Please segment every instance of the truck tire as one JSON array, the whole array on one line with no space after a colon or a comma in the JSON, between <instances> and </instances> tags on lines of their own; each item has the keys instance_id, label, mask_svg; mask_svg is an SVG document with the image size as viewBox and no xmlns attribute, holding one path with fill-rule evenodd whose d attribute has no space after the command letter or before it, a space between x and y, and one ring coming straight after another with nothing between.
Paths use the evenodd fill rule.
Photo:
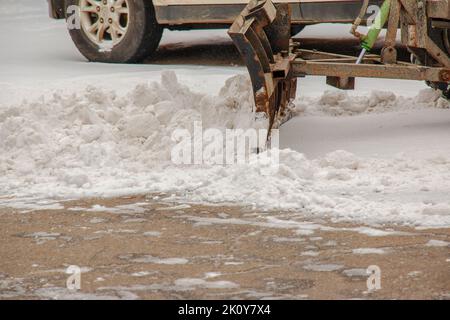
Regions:
<instances>
[{"instance_id":1,"label":"truck tire","mask_svg":"<svg viewBox=\"0 0 450 320\"><path fill-rule=\"evenodd\" d=\"M66 0L66 19L70 35L77 48L89 61L113 63L132 63L141 61L155 52L162 37L163 27L157 23L152 2L147 0Z\"/></svg>"}]
</instances>

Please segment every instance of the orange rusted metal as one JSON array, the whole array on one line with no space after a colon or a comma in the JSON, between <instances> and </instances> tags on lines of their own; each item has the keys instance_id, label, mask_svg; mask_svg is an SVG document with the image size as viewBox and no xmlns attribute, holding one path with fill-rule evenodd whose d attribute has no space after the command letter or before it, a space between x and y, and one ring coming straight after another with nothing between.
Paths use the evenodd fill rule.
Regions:
<instances>
[{"instance_id":1,"label":"orange rusted metal","mask_svg":"<svg viewBox=\"0 0 450 320\"><path fill-rule=\"evenodd\" d=\"M290 35L289 6L280 3L276 9L271 0L252 0L235 21L228 32L244 59L249 72L254 92L256 111L265 113L269 119L270 130L274 125L277 119L284 114L286 107L295 95L296 85L296 79L292 75L291 65L296 56L289 53L290 48L289 43Z\"/></svg>"},{"instance_id":2,"label":"orange rusted metal","mask_svg":"<svg viewBox=\"0 0 450 320\"><path fill-rule=\"evenodd\" d=\"M245 61L252 81L255 99L256 111L265 113L270 118L270 128L280 122L276 121L284 116L290 101L295 98L296 88L296 78L311 75L327 76L327 84L343 89L353 89L356 77L388 78L397 79L422 80L437 88L444 90L444 94L449 95L448 85L450 80L450 49L436 43L436 30L430 29L434 25L447 26L450 19L448 0L390 0L390 12L385 40L381 55L367 55L360 64L356 64L357 57L347 55L301 49L301 43L294 43L290 36L290 15L289 6L281 4L274 6L271 0L251 0L229 30L230 35ZM397 60L396 37L400 25L402 36L402 43L415 57L415 64ZM433 24L435 17L439 18L438 23ZM450 39L444 39L444 43L449 43ZM447 37L449 32L441 32ZM444 11L439 13L439 8Z\"/></svg>"}]
</instances>

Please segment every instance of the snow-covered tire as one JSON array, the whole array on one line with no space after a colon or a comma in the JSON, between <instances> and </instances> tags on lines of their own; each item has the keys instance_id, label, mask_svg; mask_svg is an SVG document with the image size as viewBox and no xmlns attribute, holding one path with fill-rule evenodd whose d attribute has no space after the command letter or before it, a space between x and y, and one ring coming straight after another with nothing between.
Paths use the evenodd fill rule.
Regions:
<instances>
[{"instance_id":1,"label":"snow-covered tire","mask_svg":"<svg viewBox=\"0 0 450 320\"><path fill-rule=\"evenodd\" d=\"M73 28L73 20L67 17L70 36L78 49L89 61L113 63L131 63L138 62L152 55L156 50L162 37L163 27L157 23L153 6L151 1L145 0L66 0L66 12L70 12L71 8L78 8L75 12L79 17L79 28ZM93 30L89 32L92 26Z\"/></svg>"}]
</instances>

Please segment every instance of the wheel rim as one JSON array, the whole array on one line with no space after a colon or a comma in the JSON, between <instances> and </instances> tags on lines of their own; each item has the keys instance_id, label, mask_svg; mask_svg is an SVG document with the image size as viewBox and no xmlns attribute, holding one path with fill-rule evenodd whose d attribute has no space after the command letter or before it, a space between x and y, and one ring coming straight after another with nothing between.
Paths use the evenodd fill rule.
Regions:
<instances>
[{"instance_id":1,"label":"wheel rim","mask_svg":"<svg viewBox=\"0 0 450 320\"><path fill-rule=\"evenodd\" d=\"M80 0L80 13L81 27L90 40L99 46L114 46L122 41L127 31L130 22L129 15L129 7L128 0Z\"/></svg>"}]
</instances>

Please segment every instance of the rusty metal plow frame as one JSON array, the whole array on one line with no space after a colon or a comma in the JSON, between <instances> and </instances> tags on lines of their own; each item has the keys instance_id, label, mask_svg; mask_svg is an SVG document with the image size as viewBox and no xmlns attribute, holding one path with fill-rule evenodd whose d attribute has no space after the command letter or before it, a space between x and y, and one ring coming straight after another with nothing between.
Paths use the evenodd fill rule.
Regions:
<instances>
[{"instance_id":1,"label":"rusty metal plow frame","mask_svg":"<svg viewBox=\"0 0 450 320\"><path fill-rule=\"evenodd\" d=\"M360 64L356 64L357 57L346 55L301 49L301 42L293 42L290 35L290 7L286 4L279 4L275 7L271 0L251 0L229 29L229 34L245 61L252 82L257 112L264 112L269 118L269 129L281 122L277 120L285 118L287 107L296 94L296 78L311 75L327 76L327 84L343 89L354 89L355 77L363 77L420 80L448 84L450 80L450 60L447 53L441 50L428 35L429 19L426 12L427 0L390 0L390 8L387 31L381 55L367 54ZM402 43L413 53L420 51L425 52L431 57L432 63L426 65L397 61L396 37L400 25ZM440 4L435 1L430 4ZM447 15L450 16L450 8Z\"/></svg>"},{"instance_id":2,"label":"rusty metal plow frame","mask_svg":"<svg viewBox=\"0 0 450 320\"><path fill-rule=\"evenodd\" d=\"M269 119L269 132L272 127L277 125L276 120L281 119L284 115L285 108L295 96L297 83L296 78L292 76L291 64L296 55L290 53L290 14L288 5L281 4L276 9L271 1L265 1L251 0L244 10L235 21L228 32L234 43L244 59L249 72L254 92L256 111L265 113Z\"/></svg>"}]
</instances>

